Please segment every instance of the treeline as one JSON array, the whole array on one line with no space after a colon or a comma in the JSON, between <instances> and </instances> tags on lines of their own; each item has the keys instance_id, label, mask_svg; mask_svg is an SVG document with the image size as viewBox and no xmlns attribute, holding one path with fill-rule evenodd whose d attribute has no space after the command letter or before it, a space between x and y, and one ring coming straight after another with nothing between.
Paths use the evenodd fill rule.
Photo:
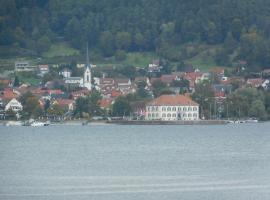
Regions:
<instances>
[{"instance_id":1,"label":"treeline","mask_svg":"<svg viewBox=\"0 0 270 200\"><path fill-rule=\"evenodd\" d=\"M218 64L229 65L238 60L245 60L250 67L258 66L263 67L270 65L270 1L266 0L168 0L92 0L85 1L81 0L7 0L0 0L0 45L15 46L28 49L32 49L34 53L40 54L48 49L52 43L61 40L68 41L74 48L83 49L87 40L92 48L105 57L118 55L124 52L145 51L153 51L166 58L173 61L180 61L193 55L187 44L198 44L217 45L218 47L213 56Z\"/></svg>"}]
</instances>

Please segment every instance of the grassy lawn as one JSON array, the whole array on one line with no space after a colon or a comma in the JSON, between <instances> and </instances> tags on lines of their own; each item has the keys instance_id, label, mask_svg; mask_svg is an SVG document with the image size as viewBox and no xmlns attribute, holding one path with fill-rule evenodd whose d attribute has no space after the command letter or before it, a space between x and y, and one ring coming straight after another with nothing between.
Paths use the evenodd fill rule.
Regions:
<instances>
[{"instance_id":1,"label":"grassy lawn","mask_svg":"<svg viewBox=\"0 0 270 200\"><path fill-rule=\"evenodd\" d=\"M61 57L77 55L79 55L79 51L73 48L72 48L65 43L56 43L58 44L53 44L47 52L43 53L43 55L42 56L46 58Z\"/></svg>"},{"instance_id":2,"label":"grassy lawn","mask_svg":"<svg viewBox=\"0 0 270 200\"><path fill-rule=\"evenodd\" d=\"M121 63L127 65L132 65L138 67L145 67L155 59L157 59L157 57L155 53L149 52L145 52L143 53L128 53L127 56L126 60L125 60Z\"/></svg>"},{"instance_id":3,"label":"grassy lawn","mask_svg":"<svg viewBox=\"0 0 270 200\"><path fill-rule=\"evenodd\" d=\"M196 68L200 69L202 71L208 71L213 68L217 66L214 60L214 58L215 52L218 47L219 46L203 46L203 45L199 47L200 50L198 54L192 58L189 59L184 62L186 62L191 64Z\"/></svg>"}]
</instances>

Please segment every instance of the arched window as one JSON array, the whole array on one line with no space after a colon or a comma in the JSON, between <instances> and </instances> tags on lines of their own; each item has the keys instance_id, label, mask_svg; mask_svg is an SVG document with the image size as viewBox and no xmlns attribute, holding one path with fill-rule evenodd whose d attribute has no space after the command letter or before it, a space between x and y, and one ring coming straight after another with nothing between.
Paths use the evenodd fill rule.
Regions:
<instances>
[{"instance_id":1,"label":"arched window","mask_svg":"<svg viewBox=\"0 0 270 200\"><path fill-rule=\"evenodd\" d=\"M162 111L166 111L166 107L162 107Z\"/></svg>"},{"instance_id":2,"label":"arched window","mask_svg":"<svg viewBox=\"0 0 270 200\"><path fill-rule=\"evenodd\" d=\"M149 118L151 118L151 114L149 112L148 117Z\"/></svg>"},{"instance_id":3,"label":"arched window","mask_svg":"<svg viewBox=\"0 0 270 200\"><path fill-rule=\"evenodd\" d=\"M167 111L171 111L171 108L169 107L167 107Z\"/></svg>"},{"instance_id":4,"label":"arched window","mask_svg":"<svg viewBox=\"0 0 270 200\"><path fill-rule=\"evenodd\" d=\"M173 111L176 111L176 107L173 107Z\"/></svg>"},{"instance_id":5,"label":"arched window","mask_svg":"<svg viewBox=\"0 0 270 200\"><path fill-rule=\"evenodd\" d=\"M181 111L181 107L178 107L178 111Z\"/></svg>"},{"instance_id":6,"label":"arched window","mask_svg":"<svg viewBox=\"0 0 270 200\"><path fill-rule=\"evenodd\" d=\"M187 108L185 107L184 106L183 111L187 111Z\"/></svg>"},{"instance_id":7,"label":"arched window","mask_svg":"<svg viewBox=\"0 0 270 200\"><path fill-rule=\"evenodd\" d=\"M189 112L188 117L192 117L192 113L191 115Z\"/></svg>"},{"instance_id":8,"label":"arched window","mask_svg":"<svg viewBox=\"0 0 270 200\"><path fill-rule=\"evenodd\" d=\"M165 112L164 114L163 112L162 117L165 118L166 116Z\"/></svg>"},{"instance_id":9,"label":"arched window","mask_svg":"<svg viewBox=\"0 0 270 200\"><path fill-rule=\"evenodd\" d=\"M167 117L170 118L171 116L170 112L169 114L168 112Z\"/></svg>"},{"instance_id":10,"label":"arched window","mask_svg":"<svg viewBox=\"0 0 270 200\"><path fill-rule=\"evenodd\" d=\"M153 112L152 114L152 118L155 118L155 114Z\"/></svg>"},{"instance_id":11,"label":"arched window","mask_svg":"<svg viewBox=\"0 0 270 200\"><path fill-rule=\"evenodd\" d=\"M153 111L155 111L155 107L153 105L151 109Z\"/></svg>"},{"instance_id":12,"label":"arched window","mask_svg":"<svg viewBox=\"0 0 270 200\"><path fill-rule=\"evenodd\" d=\"M197 118L197 114L193 114L193 117Z\"/></svg>"},{"instance_id":13,"label":"arched window","mask_svg":"<svg viewBox=\"0 0 270 200\"><path fill-rule=\"evenodd\" d=\"M197 111L197 107L193 107L193 111Z\"/></svg>"},{"instance_id":14,"label":"arched window","mask_svg":"<svg viewBox=\"0 0 270 200\"><path fill-rule=\"evenodd\" d=\"M191 111L192 111L192 107L188 107L188 110Z\"/></svg>"},{"instance_id":15,"label":"arched window","mask_svg":"<svg viewBox=\"0 0 270 200\"><path fill-rule=\"evenodd\" d=\"M176 116L175 112L173 115L174 119Z\"/></svg>"}]
</instances>

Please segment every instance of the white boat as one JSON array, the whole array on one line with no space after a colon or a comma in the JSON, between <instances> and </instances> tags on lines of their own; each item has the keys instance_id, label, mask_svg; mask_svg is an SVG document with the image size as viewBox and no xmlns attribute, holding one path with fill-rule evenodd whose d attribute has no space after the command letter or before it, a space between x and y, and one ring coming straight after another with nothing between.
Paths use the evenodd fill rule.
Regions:
<instances>
[{"instance_id":1,"label":"white boat","mask_svg":"<svg viewBox=\"0 0 270 200\"><path fill-rule=\"evenodd\" d=\"M256 119L250 119L246 120L246 123L258 123L258 120Z\"/></svg>"},{"instance_id":2,"label":"white boat","mask_svg":"<svg viewBox=\"0 0 270 200\"><path fill-rule=\"evenodd\" d=\"M34 121L33 124L32 122L30 126L36 127L43 126L48 126L51 124L48 122L42 122Z\"/></svg>"},{"instance_id":3,"label":"white boat","mask_svg":"<svg viewBox=\"0 0 270 200\"><path fill-rule=\"evenodd\" d=\"M24 124L20 121L10 121L6 123L6 126L21 126Z\"/></svg>"}]
</instances>

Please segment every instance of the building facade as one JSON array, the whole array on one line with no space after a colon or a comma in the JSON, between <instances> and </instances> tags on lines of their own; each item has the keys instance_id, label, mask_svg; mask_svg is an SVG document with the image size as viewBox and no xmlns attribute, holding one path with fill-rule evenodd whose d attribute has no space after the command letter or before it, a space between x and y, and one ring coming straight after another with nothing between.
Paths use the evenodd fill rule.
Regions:
<instances>
[{"instance_id":1,"label":"building facade","mask_svg":"<svg viewBox=\"0 0 270 200\"><path fill-rule=\"evenodd\" d=\"M199 105L188 97L181 95L163 95L153 100L146 105L146 110L145 119L148 120L153 120L172 121L182 120L186 121L195 120L199 120Z\"/></svg>"}]
</instances>

